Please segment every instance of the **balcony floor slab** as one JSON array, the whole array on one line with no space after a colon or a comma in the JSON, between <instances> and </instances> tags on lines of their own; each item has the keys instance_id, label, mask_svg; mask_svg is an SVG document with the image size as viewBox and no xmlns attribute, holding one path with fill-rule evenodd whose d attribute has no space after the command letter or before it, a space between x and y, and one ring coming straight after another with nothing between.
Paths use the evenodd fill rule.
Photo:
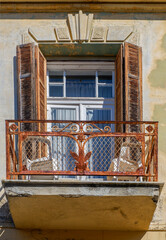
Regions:
<instances>
[{"instance_id":1,"label":"balcony floor slab","mask_svg":"<svg viewBox=\"0 0 166 240\"><path fill-rule=\"evenodd\" d=\"M136 231L147 230L152 219L163 183L132 182L128 181L123 182L97 181L84 181L66 180L62 180L47 181L37 180L5 180L3 183L8 201L12 217L15 224L16 228L29 229L60 229L107 230Z\"/></svg>"}]
</instances>

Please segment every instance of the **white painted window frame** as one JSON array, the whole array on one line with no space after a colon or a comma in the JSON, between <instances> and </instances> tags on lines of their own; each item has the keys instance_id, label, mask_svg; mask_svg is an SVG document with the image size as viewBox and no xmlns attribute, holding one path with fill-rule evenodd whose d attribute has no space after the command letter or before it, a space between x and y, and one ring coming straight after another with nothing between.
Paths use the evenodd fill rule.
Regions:
<instances>
[{"instance_id":1,"label":"white painted window frame","mask_svg":"<svg viewBox=\"0 0 166 240\"><path fill-rule=\"evenodd\" d=\"M79 112L79 116L77 120L86 120L86 108L89 108L90 105L92 109L93 108L104 108L111 109L112 113L113 113L112 120L114 120L115 112L115 101L114 97L115 93L115 64L114 62L106 61L66 61L68 62L60 61L55 61L47 64L47 110L48 114L47 115L48 119L51 119L51 108L68 108L69 106L74 107L75 106L79 107L77 108ZM66 80L66 70L76 70L80 71L84 70L89 71L87 70L92 70L96 71L96 97L66 97L66 89L67 88L63 87L63 91L64 97L49 97L49 73L57 70L59 71L63 71L63 83L65 86ZM107 84L107 86L110 85L113 87L113 96L112 98L108 98L98 97L98 86L101 85L105 85L102 83L98 83L98 78L97 71L99 71L102 70L112 71L112 84ZM62 82L58 84L62 85ZM57 83L54 85L58 85Z\"/></svg>"}]
</instances>

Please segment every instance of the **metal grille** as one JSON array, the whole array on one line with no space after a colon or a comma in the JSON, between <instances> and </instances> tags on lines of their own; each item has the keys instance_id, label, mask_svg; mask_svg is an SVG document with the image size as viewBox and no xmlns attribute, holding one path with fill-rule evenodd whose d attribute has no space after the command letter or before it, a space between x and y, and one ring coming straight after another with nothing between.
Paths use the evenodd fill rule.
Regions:
<instances>
[{"instance_id":1,"label":"metal grille","mask_svg":"<svg viewBox=\"0 0 166 240\"><path fill-rule=\"evenodd\" d=\"M58 121L17 121L14 123L11 121L6 121L7 125L7 133L6 137L7 141L7 177L16 179L20 175L52 175L52 177L56 175L67 176L87 176L106 177L103 179L111 180L115 178L118 180L128 179L132 177L135 180L142 176L142 179L150 181L157 179L157 134L158 132L157 123L152 124L139 122L134 123L128 122L86 122L80 121L76 122ZM139 125L139 131L133 132L127 131L132 128L129 127ZM31 131L24 131L23 125L31 126ZM42 132L41 125L45 125L46 130Z\"/></svg>"},{"instance_id":2,"label":"metal grille","mask_svg":"<svg viewBox=\"0 0 166 240\"><path fill-rule=\"evenodd\" d=\"M31 136L27 136L25 140L22 143L22 154L23 164L23 168L27 170L46 171L52 171L53 169L53 163L52 158L51 145L49 139L46 137Z\"/></svg>"},{"instance_id":3,"label":"metal grille","mask_svg":"<svg viewBox=\"0 0 166 240\"><path fill-rule=\"evenodd\" d=\"M71 157L70 151L75 152L78 154L78 148L76 145L76 144L75 140L68 137L52 137L52 153L54 161L57 163L57 169L55 170L64 171L74 171L75 169L75 161L72 156Z\"/></svg>"},{"instance_id":4,"label":"metal grille","mask_svg":"<svg viewBox=\"0 0 166 240\"><path fill-rule=\"evenodd\" d=\"M85 147L86 151L92 151L92 154L89 160L89 164L88 165L90 170L93 171L106 171L135 172L140 164L140 166L142 165L141 161L142 155L142 148L140 142L134 137L96 137L91 139L87 142Z\"/></svg>"},{"instance_id":5,"label":"metal grille","mask_svg":"<svg viewBox=\"0 0 166 240\"><path fill-rule=\"evenodd\" d=\"M84 148L85 152L85 156L88 152L92 152L90 159L87 160L88 164L88 169L95 172L102 171L106 171L135 172L138 167L142 165L141 159L142 157L142 148L140 142L134 137L116 137L104 136L102 137L96 137L89 139L86 143ZM78 146L75 140L71 138L62 136L43 137L29 136L22 142L22 154L23 164L27 170L48 171L75 171L75 162L76 160L72 157L71 152L78 154Z\"/></svg>"}]
</instances>

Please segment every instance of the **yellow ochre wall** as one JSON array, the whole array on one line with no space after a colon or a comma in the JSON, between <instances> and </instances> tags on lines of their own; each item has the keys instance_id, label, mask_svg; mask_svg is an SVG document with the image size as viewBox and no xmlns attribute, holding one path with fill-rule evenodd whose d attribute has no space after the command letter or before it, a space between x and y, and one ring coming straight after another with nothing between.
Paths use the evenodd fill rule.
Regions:
<instances>
[{"instance_id":1,"label":"yellow ochre wall","mask_svg":"<svg viewBox=\"0 0 166 240\"><path fill-rule=\"evenodd\" d=\"M143 112L144 120L155 120L159 121L159 182L166 182L166 103L166 13L119 13L103 12L94 14L94 26L102 26L106 28L109 26L132 26L132 34L125 40L142 46L143 51ZM31 41L34 41L28 33L28 28L35 28L47 35L54 34L54 26L66 25L67 13L0 13L0 87L0 166L0 173L1 179L5 178L6 159L5 154L5 119L15 119L16 95L16 45ZM23 239L60 240L91 240L96 239L104 240L109 239L122 240L166 240L166 197L165 199L166 189L164 186L152 221L148 232L133 232L81 231L29 231L17 230L13 228L9 228L3 226L0 231L0 239L7 240ZM3 208L5 201L3 190L1 187L1 197L0 206Z\"/></svg>"}]
</instances>

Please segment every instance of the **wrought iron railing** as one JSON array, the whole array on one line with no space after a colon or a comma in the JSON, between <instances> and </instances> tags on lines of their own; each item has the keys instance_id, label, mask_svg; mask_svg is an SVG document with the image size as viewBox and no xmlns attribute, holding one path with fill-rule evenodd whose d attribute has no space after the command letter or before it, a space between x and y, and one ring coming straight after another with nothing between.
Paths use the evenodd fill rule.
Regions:
<instances>
[{"instance_id":1,"label":"wrought iron railing","mask_svg":"<svg viewBox=\"0 0 166 240\"><path fill-rule=\"evenodd\" d=\"M127 122L105 121L38 121L24 121L6 120L6 147L7 169L7 179L40 179L44 175L49 175L50 179L65 177L72 178L83 175L82 179L97 178L107 180L123 180L146 181L157 181L158 177L158 122Z\"/></svg>"}]
</instances>

